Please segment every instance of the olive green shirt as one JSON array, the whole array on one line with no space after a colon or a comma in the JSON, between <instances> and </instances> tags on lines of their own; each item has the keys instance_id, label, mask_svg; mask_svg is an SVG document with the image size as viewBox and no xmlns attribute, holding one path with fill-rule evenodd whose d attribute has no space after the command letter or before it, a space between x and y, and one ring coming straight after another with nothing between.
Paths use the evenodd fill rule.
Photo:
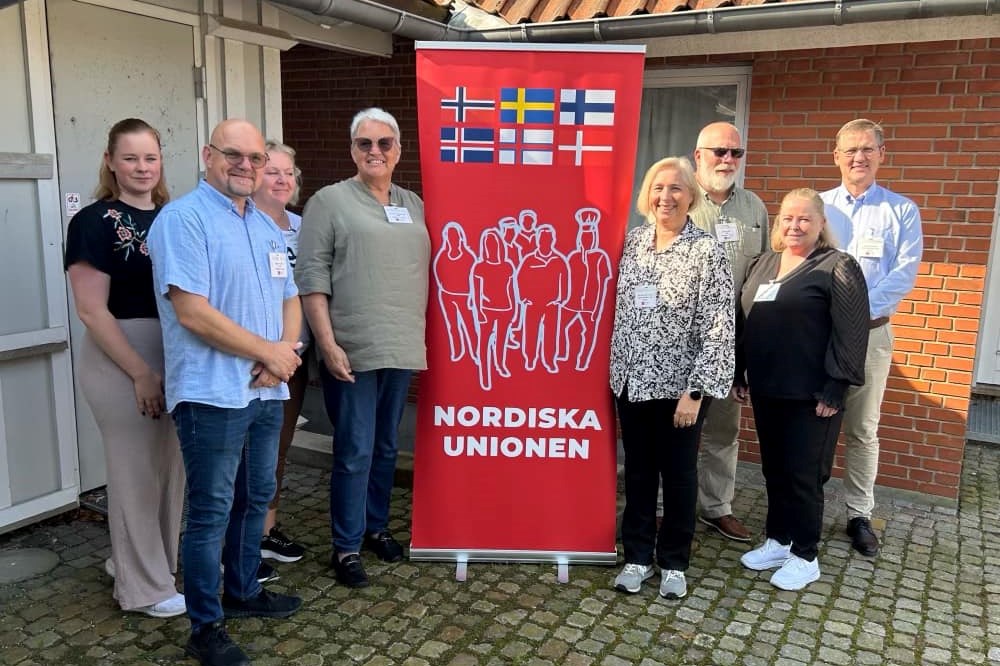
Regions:
<instances>
[{"instance_id":1,"label":"olive green shirt","mask_svg":"<svg viewBox=\"0 0 1000 666\"><path fill-rule=\"evenodd\" d=\"M347 354L352 370L361 372L385 368L426 370L425 316L428 297L430 242L424 218L424 203L415 193L395 185L390 188L390 203L407 209L412 223L391 223L384 207L359 180L349 179L323 188L310 198L304 210L294 277L301 294L320 293L329 295L329 312L336 342Z\"/></svg>"},{"instance_id":2,"label":"olive green shirt","mask_svg":"<svg viewBox=\"0 0 1000 666\"><path fill-rule=\"evenodd\" d=\"M695 224L719 240L717 223L727 221L735 223L738 236L736 240L720 241L731 266L737 302L750 261L770 248L768 216L767 211L762 201L756 194L734 186L729 196L723 204L717 204L711 199L703 188L699 184L699 191L702 198L698 206L689 214Z\"/></svg>"}]
</instances>

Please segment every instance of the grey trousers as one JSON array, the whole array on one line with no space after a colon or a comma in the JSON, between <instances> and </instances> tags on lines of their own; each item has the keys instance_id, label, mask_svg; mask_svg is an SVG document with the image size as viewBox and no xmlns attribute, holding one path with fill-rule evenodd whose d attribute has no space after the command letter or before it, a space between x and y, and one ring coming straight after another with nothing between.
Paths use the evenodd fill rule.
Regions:
<instances>
[{"instance_id":1,"label":"grey trousers","mask_svg":"<svg viewBox=\"0 0 1000 666\"><path fill-rule=\"evenodd\" d=\"M732 502L735 492L735 478L737 466L739 421L741 413L741 404L728 398L712 400L703 426L698 461L698 478L699 484L698 501L703 515L711 519L732 514Z\"/></svg>"},{"instance_id":2,"label":"grey trousers","mask_svg":"<svg viewBox=\"0 0 1000 666\"><path fill-rule=\"evenodd\" d=\"M179 445L172 420L166 412L157 420L141 416L137 409L133 381L98 346L88 333L83 338L78 366L79 383L95 417L103 439L107 472L108 518L115 575L114 597L125 610L151 605L176 595L175 581L185 480ZM163 373L163 352L160 325L157 319L118 320L133 349L154 369Z\"/></svg>"}]
</instances>

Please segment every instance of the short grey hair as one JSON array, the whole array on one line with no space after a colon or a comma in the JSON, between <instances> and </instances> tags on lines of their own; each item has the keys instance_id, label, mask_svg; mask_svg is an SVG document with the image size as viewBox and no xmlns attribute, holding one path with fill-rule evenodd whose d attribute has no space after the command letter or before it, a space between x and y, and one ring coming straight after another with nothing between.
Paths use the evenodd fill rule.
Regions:
<instances>
[{"instance_id":1,"label":"short grey hair","mask_svg":"<svg viewBox=\"0 0 1000 666\"><path fill-rule=\"evenodd\" d=\"M871 131L874 135L877 145L880 147L884 145L884 131L881 125L877 122L864 118L859 118L850 121L843 125L837 133L835 139L836 146L839 146L839 141L842 136L847 133L861 133Z\"/></svg>"},{"instance_id":2,"label":"short grey hair","mask_svg":"<svg viewBox=\"0 0 1000 666\"><path fill-rule=\"evenodd\" d=\"M302 173L295 160L296 151L288 145L273 139L267 139L265 145L265 152L269 153L276 152L285 154L292 160L293 166L293 174L295 182L295 186L289 204L296 205L300 194L302 183Z\"/></svg>"},{"instance_id":3,"label":"short grey hair","mask_svg":"<svg viewBox=\"0 0 1000 666\"><path fill-rule=\"evenodd\" d=\"M388 125L392 130L397 141L400 142L401 137L398 123L394 117L383 109L378 107L371 107L358 112L354 117L350 126L350 139L356 138L359 127L365 121L372 121L382 123Z\"/></svg>"}]
</instances>

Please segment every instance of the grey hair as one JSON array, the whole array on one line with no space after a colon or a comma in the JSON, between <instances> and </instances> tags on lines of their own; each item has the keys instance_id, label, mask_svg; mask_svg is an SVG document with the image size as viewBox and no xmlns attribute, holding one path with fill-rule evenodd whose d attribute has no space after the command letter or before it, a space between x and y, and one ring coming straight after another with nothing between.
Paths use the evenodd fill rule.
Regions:
<instances>
[{"instance_id":1,"label":"grey hair","mask_svg":"<svg viewBox=\"0 0 1000 666\"><path fill-rule=\"evenodd\" d=\"M352 140L356 138L359 127L365 121L370 121L382 123L388 125L392 130L398 143L401 141L401 137L398 123L394 117L384 110L378 107L371 107L358 112L354 117L350 126L350 136Z\"/></svg>"},{"instance_id":2,"label":"grey hair","mask_svg":"<svg viewBox=\"0 0 1000 666\"><path fill-rule=\"evenodd\" d=\"M265 145L265 152L269 153L274 152L282 153L288 156L293 161L293 175L295 182L295 188L290 199L289 204L294 206L298 201L302 184L302 173L295 160L296 151L288 145L273 139L267 139Z\"/></svg>"},{"instance_id":3,"label":"grey hair","mask_svg":"<svg viewBox=\"0 0 1000 666\"><path fill-rule=\"evenodd\" d=\"M839 141L842 135L846 133L853 133L857 132L861 133L870 131L874 134L878 147L884 146L884 131L881 125L877 122L864 118L859 118L850 121L843 125L837 133L835 137L835 143L839 146Z\"/></svg>"}]
</instances>

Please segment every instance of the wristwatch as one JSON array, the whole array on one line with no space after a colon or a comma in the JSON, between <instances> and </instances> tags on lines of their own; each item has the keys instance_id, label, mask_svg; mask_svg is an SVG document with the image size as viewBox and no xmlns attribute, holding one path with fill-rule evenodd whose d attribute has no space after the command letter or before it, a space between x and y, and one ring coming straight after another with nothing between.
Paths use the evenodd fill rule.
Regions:
<instances>
[{"instance_id":1,"label":"wristwatch","mask_svg":"<svg viewBox=\"0 0 1000 666\"><path fill-rule=\"evenodd\" d=\"M689 392L689 396L692 400L696 401L700 401L702 398L702 393L699 389L694 389Z\"/></svg>"}]
</instances>

